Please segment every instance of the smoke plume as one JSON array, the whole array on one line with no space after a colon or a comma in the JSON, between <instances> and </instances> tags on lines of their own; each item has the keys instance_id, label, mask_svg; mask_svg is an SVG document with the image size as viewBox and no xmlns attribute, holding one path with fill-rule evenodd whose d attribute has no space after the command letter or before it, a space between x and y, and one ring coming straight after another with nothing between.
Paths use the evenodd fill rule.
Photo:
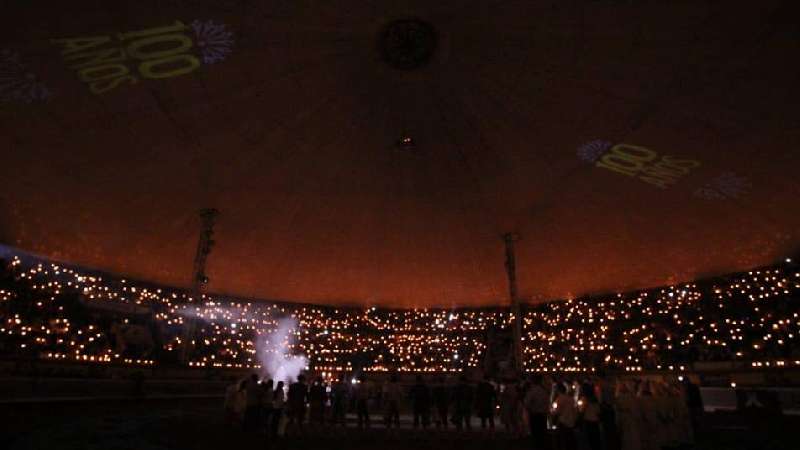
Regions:
<instances>
[{"instance_id":1,"label":"smoke plume","mask_svg":"<svg viewBox=\"0 0 800 450\"><path fill-rule=\"evenodd\" d=\"M293 355L289 353L294 337L293 331L297 326L297 321L293 318L288 317L279 320L275 331L265 337L259 337L256 347L261 364L273 380L288 382L296 380L297 376L306 368L308 361L306 357L301 355Z\"/></svg>"},{"instance_id":2,"label":"smoke plume","mask_svg":"<svg viewBox=\"0 0 800 450\"><path fill-rule=\"evenodd\" d=\"M276 328L270 334L263 334L259 333L253 337L256 349L256 355L262 367L262 372L266 372L275 382L282 381L286 383L296 380L297 376L308 366L308 359L303 355L292 355L291 353L294 342L294 332L298 325L297 319L290 317L284 317L277 320ZM206 322L227 324L231 329L235 329L241 323L252 323L261 317L247 310L233 307L215 306L208 308L202 308L194 307L178 313L183 316Z\"/></svg>"}]
</instances>

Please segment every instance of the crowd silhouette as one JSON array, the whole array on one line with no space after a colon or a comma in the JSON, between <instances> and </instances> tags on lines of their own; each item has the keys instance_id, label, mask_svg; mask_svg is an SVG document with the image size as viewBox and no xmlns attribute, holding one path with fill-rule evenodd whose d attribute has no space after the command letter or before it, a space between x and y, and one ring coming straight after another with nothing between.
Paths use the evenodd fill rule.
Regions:
<instances>
[{"instance_id":1,"label":"crowd silhouette","mask_svg":"<svg viewBox=\"0 0 800 450\"><path fill-rule=\"evenodd\" d=\"M247 433L259 433L270 439L290 439L311 430L323 430L333 427L348 427L365 430L378 426L387 429L449 430L456 432L506 433L507 437L521 440L528 439L533 448L560 450L650 450L691 446L704 408L698 386L687 379L585 377L581 379L552 378L534 374L523 380L493 380L487 376L475 383L463 374L453 381L438 375L429 380L418 374L411 383L402 383L398 374L392 374L383 382L373 381L363 374L350 379L343 376L328 383L319 376L308 382L302 373L289 386L253 375L227 388L225 405L228 421L240 424ZM496 418L503 428L496 430Z\"/></svg>"}]
</instances>

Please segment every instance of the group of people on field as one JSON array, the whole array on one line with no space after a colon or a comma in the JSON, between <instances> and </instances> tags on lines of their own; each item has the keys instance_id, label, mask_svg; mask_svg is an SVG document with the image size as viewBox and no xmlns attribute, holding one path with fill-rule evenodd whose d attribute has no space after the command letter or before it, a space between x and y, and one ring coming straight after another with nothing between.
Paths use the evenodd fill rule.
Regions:
<instances>
[{"instance_id":1,"label":"group of people on field","mask_svg":"<svg viewBox=\"0 0 800 450\"><path fill-rule=\"evenodd\" d=\"M439 376L430 384L419 374L411 385L401 384L398 376L393 374L382 384L372 382L362 375L348 381L343 377L329 384L318 377L308 384L303 374L286 387L283 381L261 380L254 374L227 389L225 406L230 421L240 421L245 430L262 432L272 439L302 431L304 426L346 426L347 412L354 411L356 427L369 429L376 418L387 428L399 428L401 413L409 414L412 428L426 428L469 430L473 428L473 416L478 419L481 429L495 430L495 419L499 418L506 431L519 438L529 437L534 448L553 448L557 450L653 450L692 444L698 416L702 413L702 402L696 384L650 380L621 379L611 382L601 378L585 379L581 381L546 379L536 374L523 381L508 380L497 384L487 377L475 384L462 374L454 384Z\"/></svg>"}]
</instances>

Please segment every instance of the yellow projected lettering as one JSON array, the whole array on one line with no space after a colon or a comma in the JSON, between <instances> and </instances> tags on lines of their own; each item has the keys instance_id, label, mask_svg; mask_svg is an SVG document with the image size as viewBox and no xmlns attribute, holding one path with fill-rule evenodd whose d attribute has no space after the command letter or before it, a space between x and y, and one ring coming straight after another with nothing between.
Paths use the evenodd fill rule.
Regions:
<instances>
[{"instance_id":1,"label":"yellow projected lettering","mask_svg":"<svg viewBox=\"0 0 800 450\"><path fill-rule=\"evenodd\" d=\"M147 78L153 79L174 77L188 73L196 69L200 64L199 60L193 56L183 54L144 62L139 66L140 72Z\"/></svg>"},{"instance_id":2,"label":"yellow projected lettering","mask_svg":"<svg viewBox=\"0 0 800 450\"><path fill-rule=\"evenodd\" d=\"M193 72L201 65L200 60L188 51L193 50L194 44L191 37L185 34L189 28L179 20L171 25L117 34L113 36L97 36L63 39L55 39L50 42L61 46L61 54L70 69L74 69L80 80L88 84L90 91L96 94L108 92L124 84L136 84L140 78L149 79L162 79L175 77Z\"/></svg>"},{"instance_id":3,"label":"yellow projected lettering","mask_svg":"<svg viewBox=\"0 0 800 450\"><path fill-rule=\"evenodd\" d=\"M111 41L111 37L107 36L96 36L94 37L68 39L59 39L51 40L52 43L63 45L62 55L68 55L77 52L85 51L105 44Z\"/></svg>"},{"instance_id":4,"label":"yellow projected lettering","mask_svg":"<svg viewBox=\"0 0 800 450\"><path fill-rule=\"evenodd\" d=\"M70 68L75 69L91 66L98 66L104 64L120 62L126 60L126 54L121 48L111 48L87 53L75 54L65 56L64 60L71 63ZM78 62L74 62L76 59Z\"/></svg>"},{"instance_id":5,"label":"yellow projected lettering","mask_svg":"<svg viewBox=\"0 0 800 450\"><path fill-rule=\"evenodd\" d=\"M628 167L613 157L602 157L596 164L597 167L601 167L629 176L634 176L636 172L635 168Z\"/></svg>"},{"instance_id":6,"label":"yellow projected lettering","mask_svg":"<svg viewBox=\"0 0 800 450\"><path fill-rule=\"evenodd\" d=\"M657 152L647 148L628 144L616 144L595 163L596 166L639 179L645 182L663 189L675 184L679 179L701 165L700 161L679 158L671 155L660 156Z\"/></svg>"},{"instance_id":7,"label":"yellow projected lettering","mask_svg":"<svg viewBox=\"0 0 800 450\"><path fill-rule=\"evenodd\" d=\"M150 36L188 30L188 27L180 21L176 21L173 25L153 28L117 34L117 38L121 41L125 41Z\"/></svg>"},{"instance_id":8,"label":"yellow projected lettering","mask_svg":"<svg viewBox=\"0 0 800 450\"><path fill-rule=\"evenodd\" d=\"M128 53L131 57L143 60L162 58L184 52L192 47L192 40L187 36L180 34L171 34L167 35L160 35L141 39L133 42L127 48ZM152 51L162 47L166 44L177 43L178 47L170 48L167 44L167 49Z\"/></svg>"},{"instance_id":9,"label":"yellow projected lettering","mask_svg":"<svg viewBox=\"0 0 800 450\"><path fill-rule=\"evenodd\" d=\"M135 77L128 75L108 80L103 80L90 83L89 87L92 92L96 94L101 94L109 91L113 89L126 82L134 85L138 81Z\"/></svg>"},{"instance_id":10,"label":"yellow projected lettering","mask_svg":"<svg viewBox=\"0 0 800 450\"><path fill-rule=\"evenodd\" d=\"M626 144L617 144L610 150L624 158L626 158L635 161L649 162L657 158L659 156L656 152L643 147Z\"/></svg>"},{"instance_id":11,"label":"yellow projected lettering","mask_svg":"<svg viewBox=\"0 0 800 450\"><path fill-rule=\"evenodd\" d=\"M117 78L128 74L128 68L122 64L112 64L110 65L106 65L94 67L90 67L80 70L78 73L81 80L87 83L112 78Z\"/></svg>"}]
</instances>

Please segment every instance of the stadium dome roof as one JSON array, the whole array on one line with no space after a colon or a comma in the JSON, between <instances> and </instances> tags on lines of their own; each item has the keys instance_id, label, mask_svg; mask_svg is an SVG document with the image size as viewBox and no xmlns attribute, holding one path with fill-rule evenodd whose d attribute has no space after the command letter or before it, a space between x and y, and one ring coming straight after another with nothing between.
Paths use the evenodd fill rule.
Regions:
<instances>
[{"instance_id":1,"label":"stadium dome roof","mask_svg":"<svg viewBox=\"0 0 800 450\"><path fill-rule=\"evenodd\" d=\"M80 0L69 2L12 2L0 16L0 180L0 242L61 260L177 286L188 286L199 228L198 209L211 206L221 210L207 270L211 292L316 303L403 306L499 305L507 299L502 233L520 232L516 253L520 294L529 301L652 286L753 267L793 253L799 244L798 171L800 131L797 2L768 0L758 2L546 1L355 1L123 0L112 2Z\"/></svg>"}]
</instances>

